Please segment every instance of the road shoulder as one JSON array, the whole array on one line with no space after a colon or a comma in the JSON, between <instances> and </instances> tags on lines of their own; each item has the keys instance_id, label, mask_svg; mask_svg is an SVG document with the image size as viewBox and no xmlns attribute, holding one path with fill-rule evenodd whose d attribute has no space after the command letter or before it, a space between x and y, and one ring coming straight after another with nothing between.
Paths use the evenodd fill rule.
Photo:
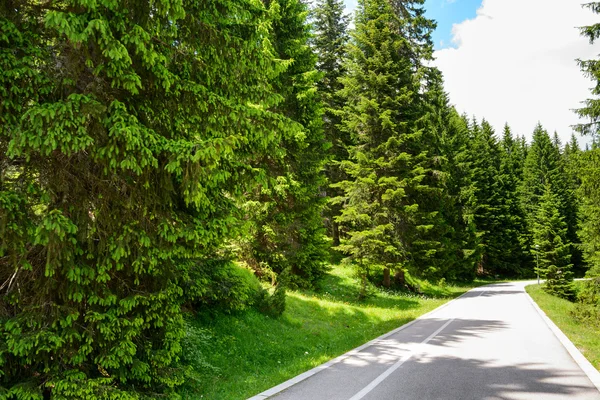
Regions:
<instances>
[{"instance_id":1,"label":"road shoulder","mask_svg":"<svg viewBox=\"0 0 600 400\"><path fill-rule=\"evenodd\" d=\"M524 291L528 299L538 313L550 329L565 348L574 360L584 372L599 391L600 391L600 373L583 355L571 341L537 304L525 289Z\"/></svg>"}]
</instances>

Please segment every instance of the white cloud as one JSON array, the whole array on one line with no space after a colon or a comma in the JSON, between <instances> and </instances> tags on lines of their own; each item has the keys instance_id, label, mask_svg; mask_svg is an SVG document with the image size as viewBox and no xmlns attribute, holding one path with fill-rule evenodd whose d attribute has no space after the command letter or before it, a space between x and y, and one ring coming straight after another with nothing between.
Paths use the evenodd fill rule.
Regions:
<instances>
[{"instance_id":1,"label":"white cloud","mask_svg":"<svg viewBox=\"0 0 600 400\"><path fill-rule=\"evenodd\" d=\"M580 36L577 27L594 23L600 18L580 5L580 0L484 0L475 18L453 26L453 41L456 47L440 50L435 53L436 64L444 74L446 89L449 93L451 102L462 112L486 119L499 131L506 121L513 128L513 132L529 138L538 120L552 133L556 129L563 141L569 140L572 130L569 126L578 122L577 117L571 110L580 106L580 102L590 96L589 89L593 83L583 76L575 60L595 58L600 51L597 45L589 45L587 39Z\"/></svg>"}]
</instances>

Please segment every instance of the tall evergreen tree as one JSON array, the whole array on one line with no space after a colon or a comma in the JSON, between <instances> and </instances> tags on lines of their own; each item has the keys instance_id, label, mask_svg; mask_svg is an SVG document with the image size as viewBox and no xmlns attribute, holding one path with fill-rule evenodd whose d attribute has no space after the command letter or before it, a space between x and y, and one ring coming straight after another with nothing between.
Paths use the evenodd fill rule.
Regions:
<instances>
[{"instance_id":1,"label":"tall evergreen tree","mask_svg":"<svg viewBox=\"0 0 600 400\"><path fill-rule=\"evenodd\" d=\"M236 226L236 200L255 185L254 159L279 147L276 132L294 123L271 109L280 99L269 83L284 66L274 60L268 38L269 13L257 1L65 1L49 3L26 0L0 1L0 303L0 398L68 398L131 399L168 396L186 377L176 366L185 332L181 304L197 300L211 288L210 274L223 267L221 248Z\"/></svg>"},{"instance_id":2,"label":"tall evergreen tree","mask_svg":"<svg viewBox=\"0 0 600 400\"><path fill-rule=\"evenodd\" d=\"M346 57L346 47L349 37L347 32L349 20L348 16L344 15L344 4L342 0L318 0L314 12L314 24L315 34L313 40L313 44L318 57L317 62L317 68L322 75L318 83L318 88L325 107L323 118L323 126L326 139L330 142L329 159L326 170L328 179L330 184L335 184L347 179L347 176L341 167L341 162L349 158L348 149L351 143L348 132L340 128L341 122L341 113L344 103L338 92L343 88L340 79L345 73L343 61ZM341 203L330 202L325 212L329 233L333 240L333 246L339 246L339 228L336 218L341 212ZM342 193L339 188L329 187L327 191L328 197L332 199L339 197Z\"/></svg>"},{"instance_id":3,"label":"tall evergreen tree","mask_svg":"<svg viewBox=\"0 0 600 400\"><path fill-rule=\"evenodd\" d=\"M521 188L521 196L523 208L531 226L536 216L538 207L540 203L540 199L544 192L546 184L550 184L553 189L558 185L559 175L558 177L559 169L558 161L559 157L547 133L539 123L535 129L533 135L533 139L529 149L524 168L523 182Z\"/></svg>"},{"instance_id":4,"label":"tall evergreen tree","mask_svg":"<svg viewBox=\"0 0 600 400\"><path fill-rule=\"evenodd\" d=\"M495 273L494 269L498 262L498 256L495 243L495 235L500 204L496 178L500 167L500 149L491 126L487 121L483 120L480 126L474 118L470 126L471 143L470 148L472 161L473 181L475 190L472 198L475 224L479 238L479 272Z\"/></svg>"},{"instance_id":5,"label":"tall evergreen tree","mask_svg":"<svg viewBox=\"0 0 600 400\"><path fill-rule=\"evenodd\" d=\"M573 278L571 267L571 245L567 238L567 225L559 209L560 199L554 194L550 184L545 184L533 227L533 253L536 258L537 271L542 278L546 279L542 289L551 294L568 299L573 299L575 292L572 284Z\"/></svg>"},{"instance_id":6,"label":"tall evergreen tree","mask_svg":"<svg viewBox=\"0 0 600 400\"><path fill-rule=\"evenodd\" d=\"M582 184L578 190L580 201L580 229L579 233L581 237L584 256L590 267L586 275L591 279L585 282L580 298L584 306L591 308L596 324L600 323L600 231L599 227L600 219L600 189L597 176L600 171L600 151L595 145L590 151L586 143L586 150L580 158L579 175ZM580 66L585 75L595 82L591 91L594 98L586 100L582 109L578 110L578 115L588 121L578 126L577 130L581 133L591 135L594 144L596 143L600 130L600 114L599 110L600 102L600 60L595 59L591 60L579 60ZM589 39L592 44L600 37L600 24L595 24L581 28L581 34ZM584 5L597 14L600 14L600 2L591 2Z\"/></svg>"},{"instance_id":7,"label":"tall evergreen tree","mask_svg":"<svg viewBox=\"0 0 600 400\"><path fill-rule=\"evenodd\" d=\"M307 23L308 7L299 0L275 0L268 3L273 11L271 42L278 57L288 63L288 68L273 81L274 90L284 99L273 110L295 122L281 132L281 154L276 152L258 161L266 167L270 183L260 188L255 201L246 204L254 224L254 232L249 258L253 266L259 269L265 266L278 274L288 269L293 285L309 286L321 277L325 271L326 250L325 233L321 214L325 200L321 193L326 183L322 172L326 158L327 145L322 131L322 106L316 90L318 74L315 68L317 57L309 45L310 28Z\"/></svg>"},{"instance_id":8,"label":"tall evergreen tree","mask_svg":"<svg viewBox=\"0 0 600 400\"><path fill-rule=\"evenodd\" d=\"M499 211L496 217L496 222L494 240L498 263L494 268L501 276L518 276L523 274L523 268L527 263L527 251L523 238L527 231L527 227L524 214L521 207L518 190L520 185L522 172L521 168L522 160L522 153L518 143L513 137L509 126L505 125L501 144L501 159L499 171L496 178L499 201Z\"/></svg>"},{"instance_id":9,"label":"tall evergreen tree","mask_svg":"<svg viewBox=\"0 0 600 400\"><path fill-rule=\"evenodd\" d=\"M430 205L440 210L437 229L431 232L437 235L442 246L437 255L441 262L437 263L438 276L453 280L469 280L475 278L475 267L477 243L475 225L473 221L473 211L470 207L470 201L474 191L471 166L472 162L467 146L469 142L469 133L467 124L449 103L447 94L443 91L441 74L437 73L430 79L427 102L430 108L429 114L431 127L436 131L440 146L439 151L430 151L438 161L439 167L434 170L441 178L431 184L441 186L443 190Z\"/></svg>"},{"instance_id":10,"label":"tall evergreen tree","mask_svg":"<svg viewBox=\"0 0 600 400\"><path fill-rule=\"evenodd\" d=\"M594 319L596 324L600 323L600 185L598 185L598 177L600 173L600 149L593 149L583 152L579 158L580 168L578 173L582 183L578 189L578 197L580 201L580 227L579 234L581 238L583 255L589 269L586 275L589 279L583 282L583 287L579 295L583 309L579 313L583 312Z\"/></svg>"},{"instance_id":11,"label":"tall evergreen tree","mask_svg":"<svg viewBox=\"0 0 600 400\"><path fill-rule=\"evenodd\" d=\"M579 116L588 122L577 125L576 130L583 135L590 135L595 139L600 132L600 112L597 111L600 109L600 60L595 59L589 60L578 60L581 69L585 76L591 79L594 83L591 93L594 97L584 101L584 106L576 111ZM582 35L588 38L591 44L595 43L600 36L600 24L593 24L593 25L581 27L580 31ZM600 2L586 2L583 6L600 15Z\"/></svg>"},{"instance_id":12,"label":"tall evergreen tree","mask_svg":"<svg viewBox=\"0 0 600 400\"><path fill-rule=\"evenodd\" d=\"M345 181L337 185L345 191L344 200L345 206L339 220L347 229L348 237L340 247L361 269L361 275L366 283L367 267L373 265L391 269L406 268L423 273L431 266L416 263L417 258L433 256L436 252L427 236L434 226L423 222L427 217L435 218L437 214L426 209L421 209L417 199L425 193L436 196L437 190L424 184L431 172L426 146L430 143L430 132L423 128L428 124L420 80L427 75L423 61L431 58L431 43L427 36L434 25L422 16L421 0L398 3L396 8L387 0L361 0L357 9L356 26L349 48L348 75L342 79L345 87L341 92L347 103L343 117L343 124L356 143L351 150L351 160L344 163L345 170L353 180ZM423 35L427 38L425 42L414 40Z\"/></svg>"},{"instance_id":13,"label":"tall evergreen tree","mask_svg":"<svg viewBox=\"0 0 600 400\"><path fill-rule=\"evenodd\" d=\"M565 167L565 171L567 176L569 189L574 192L579 188L580 184L580 180L578 176L579 172L579 159L581 155L581 150L578 143L577 139L573 133L570 141L565 146L563 152L563 156ZM577 201L577 197L574 195L575 201Z\"/></svg>"},{"instance_id":14,"label":"tall evergreen tree","mask_svg":"<svg viewBox=\"0 0 600 400\"><path fill-rule=\"evenodd\" d=\"M553 193L557 196L559 210L567 225L567 238L569 243L578 243L576 205L573 194L569 189L569 184L565 169L564 161L559 151L558 144L553 143L548 134L539 124L533 133L533 140L526 161L521 192L523 208L528 219L528 225L532 230L540 203L540 199L545 190L545 186L549 185ZM581 259L576 249L571 248L572 254L572 262L578 269L581 263Z\"/></svg>"}]
</instances>

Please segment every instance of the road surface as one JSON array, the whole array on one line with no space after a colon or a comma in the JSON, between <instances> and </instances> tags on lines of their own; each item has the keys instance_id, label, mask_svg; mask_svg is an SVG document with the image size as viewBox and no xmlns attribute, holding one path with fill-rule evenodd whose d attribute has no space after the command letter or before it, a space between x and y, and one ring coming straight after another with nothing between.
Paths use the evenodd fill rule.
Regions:
<instances>
[{"instance_id":1,"label":"road surface","mask_svg":"<svg viewBox=\"0 0 600 400\"><path fill-rule=\"evenodd\" d=\"M269 398L276 400L395 400L430 400L437 399L468 400L515 399L600 400L600 392L580 368L534 308L524 291L525 282L517 282L480 287L407 327L375 343Z\"/></svg>"}]
</instances>

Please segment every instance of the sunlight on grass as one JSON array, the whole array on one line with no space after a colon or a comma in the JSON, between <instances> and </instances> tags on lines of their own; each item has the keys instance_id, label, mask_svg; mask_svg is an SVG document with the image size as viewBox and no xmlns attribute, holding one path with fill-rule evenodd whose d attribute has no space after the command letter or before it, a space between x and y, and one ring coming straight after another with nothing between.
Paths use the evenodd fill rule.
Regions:
<instances>
[{"instance_id":1,"label":"sunlight on grass","mask_svg":"<svg viewBox=\"0 0 600 400\"><path fill-rule=\"evenodd\" d=\"M571 312L576 304L569 301L547 294L537 285L526 286L526 290L539 306L547 315L563 332L592 364L596 369L600 370L600 336L595 328L578 322L571 316Z\"/></svg>"},{"instance_id":2,"label":"sunlight on grass","mask_svg":"<svg viewBox=\"0 0 600 400\"><path fill-rule=\"evenodd\" d=\"M422 285L423 295L377 291L375 295L362 302L357 300L358 288L351 268L336 265L317 290L288 292L286 311L280 319L270 318L253 311L237 315L200 316L193 324L194 328L201 331L205 339L200 344L199 352L203 358L204 372L200 371L199 385L185 387L183 394L185 398L230 399L245 399L323 363L408 322L434 309L471 288L485 282L477 282L470 286L450 286L438 287L426 284Z\"/></svg>"}]
</instances>

